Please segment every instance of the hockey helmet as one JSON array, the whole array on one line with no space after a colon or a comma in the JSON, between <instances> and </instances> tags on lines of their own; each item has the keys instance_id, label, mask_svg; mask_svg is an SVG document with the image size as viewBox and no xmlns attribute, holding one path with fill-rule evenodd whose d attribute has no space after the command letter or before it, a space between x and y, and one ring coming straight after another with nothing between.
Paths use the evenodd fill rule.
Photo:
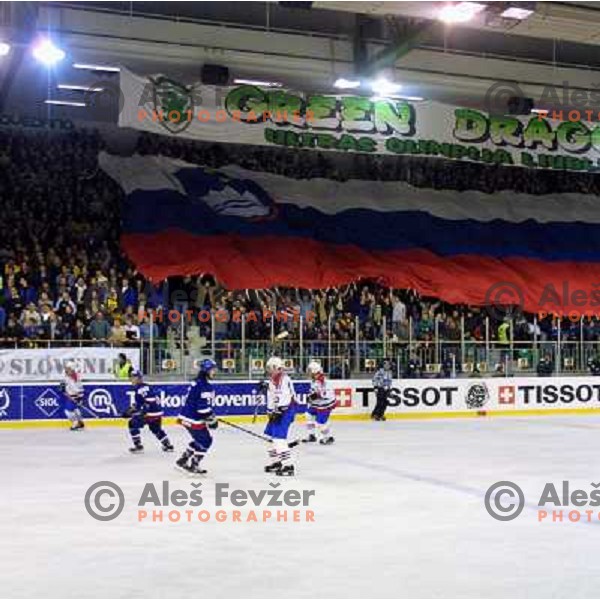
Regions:
<instances>
[{"instance_id":1,"label":"hockey helmet","mask_svg":"<svg viewBox=\"0 0 600 600\"><path fill-rule=\"evenodd\" d=\"M129 377L133 379L142 379L143 377L143 375L141 371L137 369L135 369L131 368L129 373Z\"/></svg>"},{"instance_id":2,"label":"hockey helmet","mask_svg":"<svg viewBox=\"0 0 600 600\"><path fill-rule=\"evenodd\" d=\"M307 366L307 370L308 374L312 375L316 375L323 372L323 370L322 366L320 362L315 360L311 360Z\"/></svg>"},{"instance_id":3,"label":"hockey helmet","mask_svg":"<svg viewBox=\"0 0 600 600\"><path fill-rule=\"evenodd\" d=\"M205 376L209 374L212 370L217 369L217 365L215 361L211 359L207 358L202 360L200 364L199 376Z\"/></svg>"},{"instance_id":4,"label":"hockey helmet","mask_svg":"<svg viewBox=\"0 0 600 600\"><path fill-rule=\"evenodd\" d=\"M65 372L67 370L75 371L77 370L77 366L76 362L72 360L68 360L64 365Z\"/></svg>"},{"instance_id":5,"label":"hockey helmet","mask_svg":"<svg viewBox=\"0 0 600 600\"><path fill-rule=\"evenodd\" d=\"M274 372L283 370L284 366L282 359L276 356L272 356L274 357L269 358L266 364L266 368L269 373L273 373Z\"/></svg>"}]
</instances>

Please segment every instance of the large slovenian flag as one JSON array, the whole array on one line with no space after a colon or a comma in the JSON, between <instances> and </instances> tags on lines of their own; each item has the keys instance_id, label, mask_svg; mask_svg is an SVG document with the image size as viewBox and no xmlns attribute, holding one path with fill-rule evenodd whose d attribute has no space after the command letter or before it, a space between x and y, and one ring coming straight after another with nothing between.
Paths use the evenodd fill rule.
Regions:
<instances>
[{"instance_id":1,"label":"large slovenian flag","mask_svg":"<svg viewBox=\"0 0 600 600\"><path fill-rule=\"evenodd\" d=\"M577 194L536 196L506 192L490 194L422 189L398 182L299 180L232 167L212 170L162 156L121 157L102 153L99 164L123 188L126 198L123 214L123 247L140 271L152 279L211 272L228 288L264 288L277 285L317 288L340 285L361 278L382 278L392 287L417 289L420 293L450 302L481 305L506 293L501 302L520 304L529 312L576 309L589 315L600 309L600 201L597 197ZM578 289L587 295L575 301L571 302Z\"/></svg>"}]
</instances>

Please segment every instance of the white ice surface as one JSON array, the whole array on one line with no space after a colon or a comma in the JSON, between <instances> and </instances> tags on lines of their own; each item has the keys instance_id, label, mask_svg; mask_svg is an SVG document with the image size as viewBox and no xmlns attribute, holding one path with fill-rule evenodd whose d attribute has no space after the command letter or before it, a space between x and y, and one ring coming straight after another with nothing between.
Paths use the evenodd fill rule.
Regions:
<instances>
[{"instance_id":1,"label":"white ice surface","mask_svg":"<svg viewBox=\"0 0 600 600\"><path fill-rule=\"evenodd\" d=\"M317 490L311 503L316 523L137 523L135 506L145 482L171 481L171 486L190 490L190 480L172 469L174 456L161 453L148 432L144 432L146 454L129 456L126 429L94 428L78 434L62 430L0 430L0 597L81 598L115 597L252 598L321 597L597 597L600 593L600 523L538 523L534 507L545 482L568 480L586 490L599 479L600 419L593 416L436 421L334 422L337 443L330 447L301 447L298 455L299 475L283 486ZM229 481L231 488L264 489L274 478L261 473L265 458L263 443L221 425L206 466L210 471L203 484L207 498L203 509L211 510L213 483ZM483 497L488 486L499 480L513 480L523 488L529 505L517 519L508 523L494 521L484 509ZM121 516L108 523L95 521L85 512L83 498L88 486L100 480L114 481L122 487L128 502ZM179 451L186 440L186 432L176 427L168 429Z\"/></svg>"}]
</instances>

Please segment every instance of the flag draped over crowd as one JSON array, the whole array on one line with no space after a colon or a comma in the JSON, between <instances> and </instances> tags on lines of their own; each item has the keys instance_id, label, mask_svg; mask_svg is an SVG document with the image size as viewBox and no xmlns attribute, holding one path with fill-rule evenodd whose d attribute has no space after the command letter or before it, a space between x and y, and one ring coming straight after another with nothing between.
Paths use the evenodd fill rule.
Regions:
<instances>
[{"instance_id":1,"label":"flag draped over crowd","mask_svg":"<svg viewBox=\"0 0 600 600\"><path fill-rule=\"evenodd\" d=\"M500 302L522 304L527 311L576 309L590 314L600 310L600 206L597 197L578 194L536 196L506 192L491 194L424 189L397 182L351 180L344 182L321 179L299 180L232 167L212 170L162 156L121 157L101 154L100 165L122 188L126 197L123 213L123 246L143 274L158 281L172 275L212 273L228 288L264 288L277 285L317 288L340 285L361 278L383 278L390 286L416 289L422 294L454 303L483 304L505 293Z\"/></svg>"}]
</instances>

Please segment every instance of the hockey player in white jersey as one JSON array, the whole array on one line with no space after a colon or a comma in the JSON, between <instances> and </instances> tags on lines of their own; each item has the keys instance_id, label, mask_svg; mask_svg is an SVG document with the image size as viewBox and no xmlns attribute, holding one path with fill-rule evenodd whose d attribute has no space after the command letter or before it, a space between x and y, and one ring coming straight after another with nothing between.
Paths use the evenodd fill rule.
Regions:
<instances>
[{"instance_id":1,"label":"hockey player in white jersey","mask_svg":"<svg viewBox=\"0 0 600 600\"><path fill-rule=\"evenodd\" d=\"M80 375L76 369L76 365L74 361L69 361L65 363L63 379L59 386L62 395L64 412L71 423L71 431L77 431L84 429L84 422L82 416L81 407L84 397L84 390Z\"/></svg>"},{"instance_id":2,"label":"hockey player in white jersey","mask_svg":"<svg viewBox=\"0 0 600 600\"><path fill-rule=\"evenodd\" d=\"M284 371L283 361L278 357L271 357L267 362L267 371L270 376L266 395L267 399L267 411L269 420L264 433L273 439L268 452L270 464L265 467L266 472L272 472L279 476L294 476L295 468L291 461L291 454L287 439L290 427L294 420L296 397L292 381Z\"/></svg>"},{"instance_id":3,"label":"hockey player in white jersey","mask_svg":"<svg viewBox=\"0 0 600 600\"><path fill-rule=\"evenodd\" d=\"M327 381L320 362L313 360L307 365L307 371L311 379L311 386L308 398L308 408L306 413L308 437L302 441L307 443L319 441L320 444L327 445L334 443L334 438L331 434L331 429L329 423L329 419L331 412L335 406L335 396Z\"/></svg>"}]
</instances>

